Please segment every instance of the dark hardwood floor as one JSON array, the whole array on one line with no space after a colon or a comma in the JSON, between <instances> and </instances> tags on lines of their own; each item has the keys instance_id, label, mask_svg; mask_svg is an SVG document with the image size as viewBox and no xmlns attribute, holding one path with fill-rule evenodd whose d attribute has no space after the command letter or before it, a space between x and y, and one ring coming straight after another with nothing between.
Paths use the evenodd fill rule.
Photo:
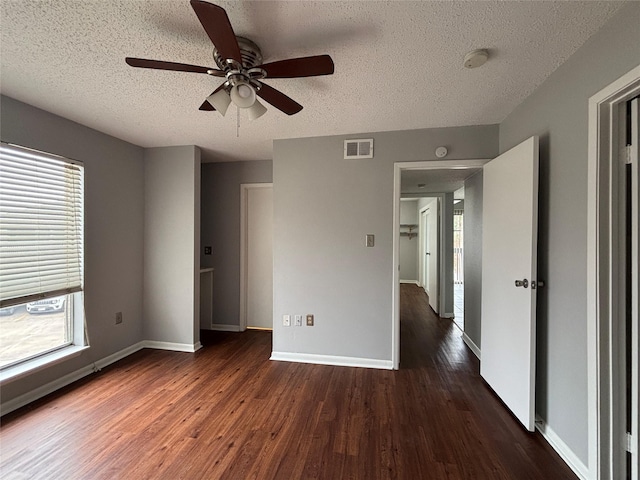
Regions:
<instances>
[{"instance_id":1,"label":"dark hardwood floor","mask_svg":"<svg viewBox=\"0 0 640 480\"><path fill-rule=\"evenodd\" d=\"M506 410L479 377L479 362L462 342L460 331L448 320L438 319L429 308L426 295L415 285L402 285L401 370L393 371L312 365L269 361L272 334L265 331L203 334L204 348L195 354L143 350L91 376L3 418L0 430L0 477L7 479L363 479L573 479L577 478L538 434L528 434Z\"/></svg>"}]
</instances>

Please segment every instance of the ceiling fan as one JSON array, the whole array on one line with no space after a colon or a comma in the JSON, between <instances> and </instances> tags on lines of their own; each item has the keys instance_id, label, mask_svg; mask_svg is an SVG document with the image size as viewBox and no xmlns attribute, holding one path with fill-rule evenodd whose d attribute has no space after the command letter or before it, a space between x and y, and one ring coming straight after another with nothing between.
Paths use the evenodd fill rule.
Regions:
<instances>
[{"instance_id":1,"label":"ceiling fan","mask_svg":"<svg viewBox=\"0 0 640 480\"><path fill-rule=\"evenodd\" d=\"M265 78L296 78L334 74L334 63L329 55L302 57L262 64L262 55L259 47L249 39L236 36L225 10L221 7L201 0L190 0L191 5L214 46L213 57L218 69L179 63L126 57L126 63L134 67L168 70L206 74L216 77L224 77L225 81L200 105L200 110L217 110L224 116L232 101L239 108L247 109L250 119L257 119L268 110L255 98L258 96L288 115L297 114L303 107L288 96L264 83Z\"/></svg>"}]
</instances>

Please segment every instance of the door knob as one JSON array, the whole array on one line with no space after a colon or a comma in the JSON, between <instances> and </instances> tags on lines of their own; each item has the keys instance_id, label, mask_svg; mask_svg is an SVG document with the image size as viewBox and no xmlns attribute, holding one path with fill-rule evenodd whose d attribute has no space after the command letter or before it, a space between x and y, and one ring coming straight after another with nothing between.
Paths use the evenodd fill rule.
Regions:
<instances>
[{"instance_id":1,"label":"door knob","mask_svg":"<svg viewBox=\"0 0 640 480\"><path fill-rule=\"evenodd\" d=\"M529 284L529 281L526 279L522 280L516 280L515 282L515 286L517 287L521 287L528 288Z\"/></svg>"}]
</instances>

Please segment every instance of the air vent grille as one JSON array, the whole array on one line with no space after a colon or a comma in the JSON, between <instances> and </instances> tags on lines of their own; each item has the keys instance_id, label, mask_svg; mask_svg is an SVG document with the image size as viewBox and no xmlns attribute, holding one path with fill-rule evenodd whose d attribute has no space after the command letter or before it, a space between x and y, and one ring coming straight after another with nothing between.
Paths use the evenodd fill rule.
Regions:
<instances>
[{"instance_id":1,"label":"air vent grille","mask_svg":"<svg viewBox=\"0 0 640 480\"><path fill-rule=\"evenodd\" d=\"M350 139L344 141L344 159L356 159L373 158L373 139Z\"/></svg>"}]
</instances>

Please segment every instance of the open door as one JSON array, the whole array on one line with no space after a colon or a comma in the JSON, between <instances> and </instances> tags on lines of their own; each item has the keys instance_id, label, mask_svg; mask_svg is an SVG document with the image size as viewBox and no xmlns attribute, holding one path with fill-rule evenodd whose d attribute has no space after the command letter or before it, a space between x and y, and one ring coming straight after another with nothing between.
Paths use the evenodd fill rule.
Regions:
<instances>
[{"instance_id":1,"label":"open door","mask_svg":"<svg viewBox=\"0 0 640 480\"><path fill-rule=\"evenodd\" d=\"M529 431L534 431L535 399L536 294L538 285L537 280L538 137L532 137L484 165L483 182L483 219L481 375L512 412Z\"/></svg>"}]
</instances>

